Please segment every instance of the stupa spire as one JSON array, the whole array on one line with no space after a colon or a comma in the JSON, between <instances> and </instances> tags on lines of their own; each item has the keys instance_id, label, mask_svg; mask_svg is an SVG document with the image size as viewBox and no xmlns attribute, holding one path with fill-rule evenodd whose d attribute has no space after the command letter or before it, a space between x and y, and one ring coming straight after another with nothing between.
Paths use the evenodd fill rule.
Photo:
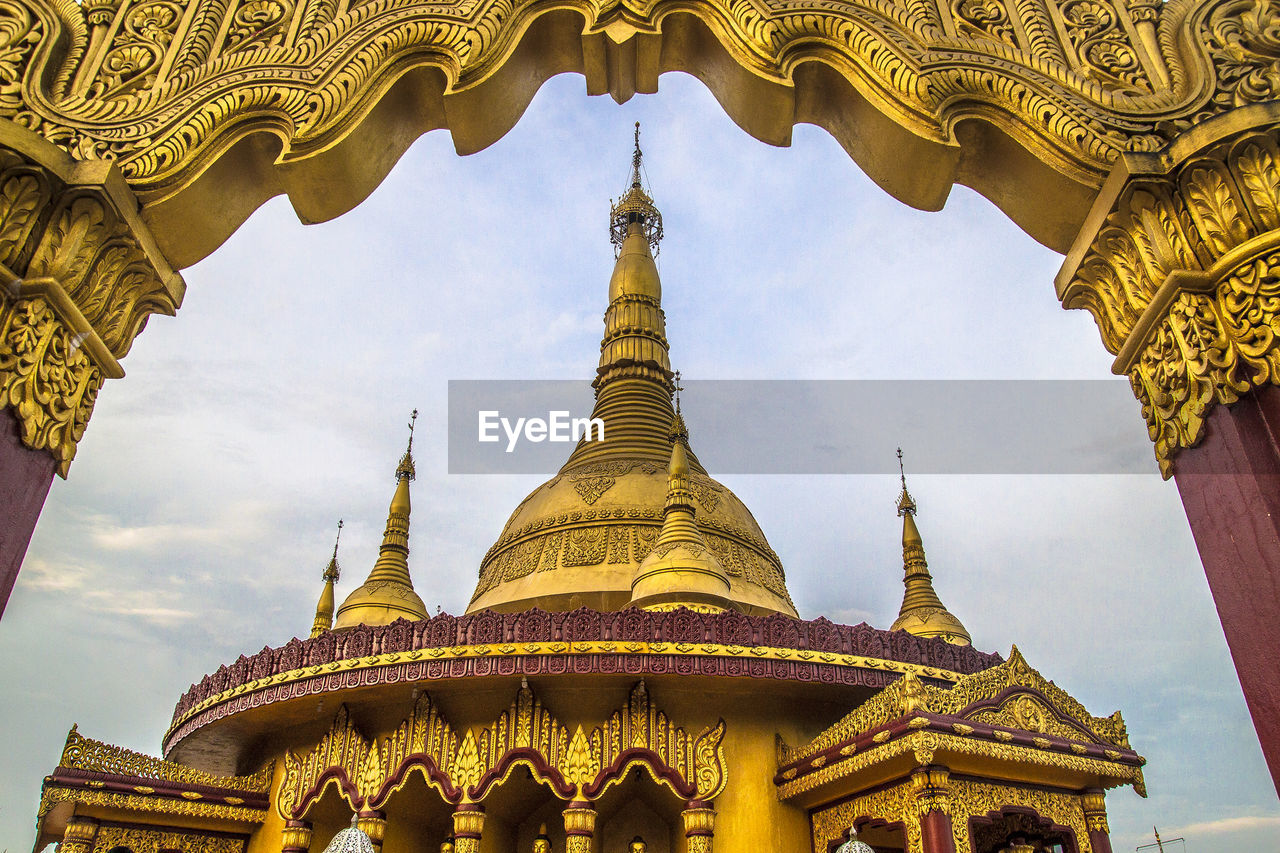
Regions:
<instances>
[{"instance_id":1,"label":"stupa spire","mask_svg":"<svg viewBox=\"0 0 1280 853\"><path fill-rule=\"evenodd\" d=\"M378 559L364 584L349 595L337 612L335 628L341 630L359 624L380 625L389 623L398 618L423 619L427 617L425 605L414 590L407 563L411 506L409 484L416 476L412 453L413 433L418 413L415 408L410 418L408 446L396 469L396 487L390 506Z\"/></svg>"},{"instance_id":2,"label":"stupa spire","mask_svg":"<svg viewBox=\"0 0 1280 853\"><path fill-rule=\"evenodd\" d=\"M592 416L605 422L605 440L580 443L563 468L568 469L584 463L616 458L647 458L657 463L665 462L670 453L669 427L673 419L672 394L674 389L664 315L661 305L662 287L654 257L663 233L662 216L643 184L643 159L637 123L629 186L610 210L610 234L617 256L610 282L599 363L593 385L597 397ZM689 463L697 473L706 473L694 455Z\"/></svg>"},{"instance_id":3,"label":"stupa spire","mask_svg":"<svg viewBox=\"0 0 1280 853\"><path fill-rule=\"evenodd\" d=\"M898 617L891 626L891 630L903 630L921 637L938 637L959 645L970 645L970 635L959 620L945 608L932 585L932 577L929 572L922 540L914 519L918 507L907 489L902 450L897 448L902 489L898 502L898 513L903 519L904 598Z\"/></svg>"},{"instance_id":4,"label":"stupa spire","mask_svg":"<svg viewBox=\"0 0 1280 853\"><path fill-rule=\"evenodd\" d=\"M343 521L339 519L332 557L322 575L324 586L317 604L313 625L310 634L312 638L332 629L333 623L335 599L334 594L334 585L341 575L337 559L337 555Z\"/></svg>"},{"instance_id":5,"label":"stupa spire","mask_svg":"<svg viewBox=\"0 0 1280 853\"><path fill-rule=\"evenodd\" d=\"M670 429L672 435L663 526L653 547L638 568L632 583L631 605L651 610L671 610L681 606L704 612L718 612L735 607L729 597L730 583L728 576L714 553L703 538L695 517L694 495L691 490L689 461L686 448L687 432L680 414L675 414Z\"/></svg>"}]
</instances>

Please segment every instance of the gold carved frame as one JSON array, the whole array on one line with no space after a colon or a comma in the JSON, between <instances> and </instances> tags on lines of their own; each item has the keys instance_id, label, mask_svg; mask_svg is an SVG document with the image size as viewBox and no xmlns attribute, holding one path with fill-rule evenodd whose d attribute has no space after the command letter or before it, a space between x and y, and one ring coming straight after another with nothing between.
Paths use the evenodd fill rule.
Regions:
<instances>
[{"instance_id":1,"label":"gold carved frame","mask_svg":"<svg viewBox=\"0 0 1280 853\"><path fill-rule=\"evenodd\" d=\"M879 185L910 205L937 210L955 182L975 187L1042 243L1069 254L1057 286L1066 306L1089 309L1140 399L1166 474L1179 450L1201 439L1206 408L1273 381L1272 245L1280 202L1274 101L1280 81L1277 9L1262 0L398 0L0 0L0 144L12 154L0 181L0 251L9 281L32 278L42 256L75 237L82 251L48 277L70 298L39 301L12 286L3 298L5 336L0 342L0 393L22 424L25 443L54 453L64 474L99 388L150 312L175 310L182 286L174 271L212 252L263 200L286 192L303 221L322 221L349 210L369 194L415 137L447 127L461 153L477 151L505 134L548 76L569 71L585 75L588 92L622 99L656 89L660 73L681 69L703 79L736 122L759 139L785 145L797 121L824 126ZM36 174L50 185L70 164L96 170L114 205L75 214L98 229L68 225L53 194L23 195L23 181ZM33 390L31 364L52 365L64 380ZM110 240L131 244L131 260L102 258ZM36 352L14 353L34 333L52 342ZM87 284L71 280L87 265L99 273Z\"/></svg>"}]
</instances>

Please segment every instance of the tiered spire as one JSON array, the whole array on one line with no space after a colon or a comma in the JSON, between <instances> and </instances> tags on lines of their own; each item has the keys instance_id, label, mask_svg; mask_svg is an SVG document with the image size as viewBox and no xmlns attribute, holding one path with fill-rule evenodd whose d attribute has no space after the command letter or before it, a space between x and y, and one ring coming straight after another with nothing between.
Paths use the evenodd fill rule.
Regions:
<instances>
[{"instance_id":1,"label":"tiered spire","mask_svg":"<svg viewBox=\"0 0 1280 853\"><path fill-rule=\"evenodd\" d=\"M335 603L334 586L340 575L340 571L337 559L338 546L343 525L343 521L339 519L332 557L322 576L324 587L318 601L310 637L314 638L327 631L332 629Z\"/></svg>"},{"instance_id":2,"label":"tiered spire","mask_svg":"<svg viewBox=\"0 0 1280 853\"><path fill-rule=\"evenodd\" d=\"M939 637L957 645L970 645L971 637L960 621L944 607L933 587L920 534L914 521L917 505L907 489L901 447L897 452L900 468L902 491L898 501L898 513L903 519L904 597L899 616L891 626L891 630L904 630L914 635L925 637Z\"/></svg>"},{"instance_id":3,"label":"tiered spire","mask_svg":"<svg viewBox=\"0 0 1280 853\"><path fill-rule=\"evenodd\" d=\"M668 488L661 531L653 547L638 568L632 583L631 605L650 610L671 610L681 606L703 612L718 612L736 607L729 597L730 583L728 576L714 553L703 538L695 517L694 497L690 489L689 461L686 450L687 430L678 412L672 420Z\"/></svg>"},{"instance_id":4,"label":"tiered spire","mask_svg":"<svg viewBox=\"0 0 1280 853\"><path fill-rule=\"evenodd\" d=\"M565 470L587 462L623 457L647 457L656 462L665 462L670 450L667 432L673 416L671 397L673 388L660 279L654 257L662 236L662 216L642 183L643 156L639 143L639 126L637 122L630 187L610 209L610 233L617 257L609 288L609 301L605 316L600 358L595 382L596 401L592 416L605 422L605 440L580 443L565 465ZM694 455L689 461L694 471L706 473Z\"/></svg>"},{"instance_id":5,"label":"tiered spire","mask_svg":"<svg viewBox=\"0 0 1280 853\"><path fill-rule=\"evenodd\" d=\"M409 483L416 477L412 454L413 432L418 412L415 408L410 420L408 446L396 469L396 488L390 507L383 540L376 563L364 584L349 595L337 612L335 628L340 630L360 624L377 625L388 624L398 618L427 619L426 607L414 590L408 567L410 514L411 508Z\"/></svg>"}]
</instances>

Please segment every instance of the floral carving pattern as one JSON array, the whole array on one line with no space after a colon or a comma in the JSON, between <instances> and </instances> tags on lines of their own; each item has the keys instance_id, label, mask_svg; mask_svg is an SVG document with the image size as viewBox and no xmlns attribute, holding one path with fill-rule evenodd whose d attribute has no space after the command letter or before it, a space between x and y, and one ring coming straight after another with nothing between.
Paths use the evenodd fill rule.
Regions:
<instances>
[{"instance_id":1,"label":"floral carving pattern","mask_svg":"<svg viewBox=\"0 0 1280 853\"><path fill-rule=\"evenodd\" d=\"M125 848L135 853L222 853L243 853L248 839L193 832L161 831L129 827L105 826L98 829L94 850L108 851L118 848Z\"/></svg>"},{"instance_id":2,"label":"floral carving pattern","mask_svg":"<svg viewBox=\"0 0 1280 853\"><path fill-rule=\"evenodd\" d=\"M1257 386L1280 383L1280 355L1276 347L1280 302L1280 144L1275 130L1234 132L1229 129L1197 150L1145 171L1146 160L1135 160L1138 170L1114 200L1112 210L1079 263L1064 280L1063 305L1092 312L1107 348L1118 355L1114 369L1127 375L1141 406L1162 472L1171 476L1179 450L1196 445L1204 435L1205 421L1213 406L1231 404Z\"/></svg>"}]
</instances>

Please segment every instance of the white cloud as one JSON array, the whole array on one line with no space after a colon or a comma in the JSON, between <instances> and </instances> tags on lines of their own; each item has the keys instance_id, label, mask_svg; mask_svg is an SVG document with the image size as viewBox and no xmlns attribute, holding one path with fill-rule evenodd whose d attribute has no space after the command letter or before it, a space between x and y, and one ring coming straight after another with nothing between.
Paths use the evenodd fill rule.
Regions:
<instances>
[{"instance_id":1,"label":"white cloud","mask_svg":"<svg viewBox=\"0 0 1280 853\"><path fill-rule=\"evenodd\" d=\"M1280 832L1280 816L1239 816L1189 824L1167 832L1168 837L1229 833L1245 831L1266 830Z\"/></svg>"}]
</instances>

